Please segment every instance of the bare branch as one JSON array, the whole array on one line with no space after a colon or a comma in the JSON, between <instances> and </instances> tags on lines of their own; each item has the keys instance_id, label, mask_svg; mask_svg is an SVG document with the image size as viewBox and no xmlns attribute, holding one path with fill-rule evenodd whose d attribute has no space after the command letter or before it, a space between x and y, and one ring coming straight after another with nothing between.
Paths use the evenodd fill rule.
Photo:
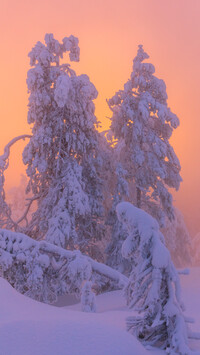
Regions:
<instances>
[{"instance_id":1,"label":"bare branch","mask_svg":"<svg viewBox=\"0 0 200 355\"><path fill-rule=\"evenodd\" d=\"M32 204L35 200L39 199L39 196L35 196L34 198L29 199L29 202L26 209L24 213L16 222L17 225L25 219L26 219L27 215Z\"/></svg>"}]
</instances>

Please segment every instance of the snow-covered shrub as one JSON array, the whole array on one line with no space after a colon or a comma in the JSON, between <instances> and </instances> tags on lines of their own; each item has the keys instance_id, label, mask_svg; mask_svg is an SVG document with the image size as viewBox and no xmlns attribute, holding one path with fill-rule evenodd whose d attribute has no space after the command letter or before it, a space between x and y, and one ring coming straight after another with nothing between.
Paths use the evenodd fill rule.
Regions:
<instances>
[{"instance_id":1,"label":"snow-covered shrub","mask_svg":"<svg viewBox=\"0 0 200 355\"><path fill-rule=\"evenodd\" d=\"M86 281L83 286L82 288L81 295L81 299L82 311L87 312L96 312L96 308L95 295L93 291L92 290L92 282L88 281Z\"/></svg>"},{"instance_id":2,"label":"snow-covered shrub","mask_svg":"<svg viewBox=\"0 0 200 355\"><path fill-rule=\"evenodd\" d=\"M190 354L190 350L188 347L188 331L183 314L184 306L181 297L181 293L180 282L178 274L171 259L170 254L164 243L164 237L160 231L157 221L144 211L127 202L123 202L117 205L117 214L120 221L126 226L128 233L128 237L124 243L122 249L123 255L128 258L133 257L134 261L133 270L130 276L128 284L125 289L126 296L128 305L140 314L127 318L127 329L137 336L137 338L146 345L157 346L168 351L171 354L178 354L183 355Z\"/></svg>"}]
</instances>

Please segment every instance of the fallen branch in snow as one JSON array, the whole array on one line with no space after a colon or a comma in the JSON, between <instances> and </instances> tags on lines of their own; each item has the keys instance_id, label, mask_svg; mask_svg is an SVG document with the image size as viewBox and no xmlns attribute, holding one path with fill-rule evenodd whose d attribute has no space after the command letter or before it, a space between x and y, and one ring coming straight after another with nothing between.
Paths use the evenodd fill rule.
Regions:
<instances>
[{"instance_id":1,"label":"fallen branch in snow","mask_svg":"<svg viewBox=\"0 0 200 355\"><path fill-rule=\"evenodd\" d=\"M44 241L36 241L23 234L10 231L4 229L0 229L0 265L2 276L10 282L12 286L20 292L37 300L48 303L52 303L56 301L58 295L65 294L75 294L80 298L82 285L86 281L90 281L100 289L107 284L116 288L123 288L127 283L128 279L119 272L84 255L79 251L74 251L66 250Z\"/></svg>"},{"instance_id":2,"label":"fallen branch in snow","mask_svg":"<svg viewBox=\"0 0 200 355\"><path fill-rule=\"evenodd\" d=\"M98 262L88 257L90 263L91 263L93 271L99 274L99 275L103 275L108 278L115 282L117 282L120 287L121 288L122 288L127 285L128 279L127 277L116 270L104 264Z\"/></svg>"}]
</instances>

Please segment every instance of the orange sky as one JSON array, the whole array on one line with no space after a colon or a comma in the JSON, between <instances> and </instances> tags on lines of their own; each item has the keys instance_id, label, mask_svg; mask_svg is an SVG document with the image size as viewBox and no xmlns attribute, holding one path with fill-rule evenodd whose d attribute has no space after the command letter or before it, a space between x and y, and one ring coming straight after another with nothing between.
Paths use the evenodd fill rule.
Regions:
<instances>
[{"instance_id":1,"label":"orange sky","mask_svg":"<svg viewBox=\"0 0 200 355\"><path fill-rule=\"evenodd\" d=\"M111 116L105 100L110 97L121 88L130 75L132 64L132 60L136 54L138 44L143 44L150 57L150 61L156 66L156 75L164 80L167 86L168 102L173 112L177 114L180 119L181 125L173 134L172 143L181 162L183 182L178 193L174 194L175 203L184 213L192 234L200 230L200 202L200 168L199 159L200 149L199 96L200 74L199 66L200 58L200 0L103 0L97 1L93 0L0 0L1 57L0 74L1 81L0 90L0 96L1 100L0 109L1 128L0 133L0 147L1 153L5 144L15 136L25 133L29 133L29 128L26 122L27 110L27 103L26 74L29 67L28 53L38 40L43 41L45 33L53 33L55 37L60 40L64 37L72 34L79 37L81 53L80 63L73 65L78 73L87 73L99 92L99 96L96 102L96 114L106 130L110 124L106 116ZM22 144L18 143L12 156L8 175L8 186L19 184L22 165L20 156L22 151Z\"/></svg>"}]
</instances>

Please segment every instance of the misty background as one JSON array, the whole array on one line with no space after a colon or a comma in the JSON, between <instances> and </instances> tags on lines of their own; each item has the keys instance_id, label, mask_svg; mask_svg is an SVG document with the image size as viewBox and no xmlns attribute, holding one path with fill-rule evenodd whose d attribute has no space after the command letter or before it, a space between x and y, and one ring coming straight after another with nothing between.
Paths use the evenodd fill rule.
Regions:
<instances>
[{"instance_id":1,"label":"misty background","mask_svg":"<svg viewBox=\"0 0 200 355\"><path fill-rule=\"evenodd\" d=\"M0 141L0 154L3 154L4 145L15 136L30 132L27 122L27 110L28 96L26 84L26 77L29 66L28 53L37 41L43 41L45 32L54 33L55 37L59 39L72 34L79 38L81 53L80 62L73 65L77 73L86 73L97 88L99 95L95 102L97 119L102 122L102 130L108 129L110 123L108 118L111 114L106 102L117 90L121 89L131 73L133 59L137 51L137 45L141 43L150 56L149 60L156 68L155 75L165 81L167 88L169 108L180 118L180 126L172 135L171 143L181 163L182 169L181 174L183 181L178 192L173 193L174 203L183 213L191 235L195 236L200 230L199 208L200 186L200 168L199 159L200 145L199 134L200 130L199 113L199 87L200 77L199 64L200 44L199 40L200 32L200 0L169 0L165 2L158 0L143 0L139 2L135 0L128 0L124 2L109 0L94 1L90 0L83 1L79 0L69 1L58 0L55 4L53 0L43 1L35 0L34 3L26 0L0 0L1 7L0 26L2 36L1 45L1 62L0 71L1 79L0 94L1 98L0 113L1 120ZM7 172L7 191L20 184L21 174L25 172L21 158L22 151L25 144L20 142L13 148L9 168Z\"/></svg>"}]
</instances>

